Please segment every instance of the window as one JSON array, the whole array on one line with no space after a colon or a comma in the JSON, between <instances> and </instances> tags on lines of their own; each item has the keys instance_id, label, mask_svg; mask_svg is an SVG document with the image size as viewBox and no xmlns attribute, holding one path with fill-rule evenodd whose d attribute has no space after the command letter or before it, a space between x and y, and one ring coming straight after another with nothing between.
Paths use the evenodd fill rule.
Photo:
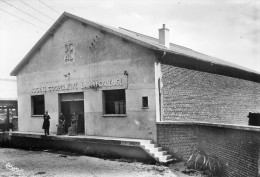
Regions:
<instances>
[{"instance_id":1,"label":"window","mask_svg":"<svg viewBox=\"0 0 260 177\"><path fill-rule=\"evenodd\" d=\"M105 90L107 91L103 91L104 101L104 114L126 114L126 109L125 94L125 90Z\"/></svg>"},{"instance_id":2,"label":"window","mask_svg":"<svg viewBox=\"0 0 260 177\"><path fill-rule=\"evenodd\" d=\"M148 97L142 97L142 107L144 108L148 108Z\"/></svg>"},{"instance_id":3,"label":"window","mask_svg":"<svg viewBox=\"0 0 260 177\"><path fill-rule=\"evenodd\" d=\"M44 95L36 95L38 96L34 96L30 97L32 98L32 114L35 115L43 115L44 113L44 108L45 110L44 105Z\"/></svg>"}]
</instances>

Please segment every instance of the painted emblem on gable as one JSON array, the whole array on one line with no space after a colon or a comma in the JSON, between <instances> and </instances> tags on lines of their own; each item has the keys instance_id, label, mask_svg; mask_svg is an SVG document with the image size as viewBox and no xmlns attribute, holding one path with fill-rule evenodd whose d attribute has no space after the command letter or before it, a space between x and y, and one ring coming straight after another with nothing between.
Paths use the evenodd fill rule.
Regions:
<instances>
[{"instance_id":1,"label":"painted emblem on gable","mask_svg":"<svg viewBox=\"0 0 260 177\"><path fill-rule=\"evenodd\" d=\"M72 42L70 41L66 43L65 44L65 51L64 62L66 63L70 63L74 62L75 58L74 60L74 51L75 53L74 48L74 46Z\"/></svg>"}]
</instances>

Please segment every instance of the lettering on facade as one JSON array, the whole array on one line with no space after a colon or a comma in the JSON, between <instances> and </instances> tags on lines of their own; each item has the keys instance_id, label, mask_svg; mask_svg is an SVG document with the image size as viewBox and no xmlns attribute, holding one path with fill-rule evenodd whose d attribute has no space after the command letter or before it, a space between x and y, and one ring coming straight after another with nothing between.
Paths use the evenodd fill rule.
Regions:
<instances>
[{"instance_id":1,"label":"lettering on facade","mask_svg":"<svg viewBox=\"0 0 260 177\"><path fill-rule=\"evenodd\" d=\"M47 84L43 86L39 86L35 87L32 88L31 93L35 94L38 93L44 93L69 91L77 91L89 89L94 86L99 88L104 89L112 87L126 87L127 85L127 80L123 78L118 78L114 79L108 79L89 81L84 81L86 82L80 81L72 83L56 84L57 85L52 84L52 85Z\"/></svg>"},{"instance_id":2,"label":"lettering on facade","mask_svg":"<svg viewBox=\"0 0 260 177\"><path fill-rule=\"evenodd\" d=\"M69 41L70 42L65 43L65 54L64 59L65 63L69 63L74 62L74 47L73 43Z\"/></svg>"}]
</instances>

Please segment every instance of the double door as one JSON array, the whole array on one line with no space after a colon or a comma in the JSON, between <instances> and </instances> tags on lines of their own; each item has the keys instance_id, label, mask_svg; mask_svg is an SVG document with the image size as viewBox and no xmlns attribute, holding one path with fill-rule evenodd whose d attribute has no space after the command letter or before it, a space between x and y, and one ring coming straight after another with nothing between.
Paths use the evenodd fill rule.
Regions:
<instances>
[{"instance_id":1,"label":"double door","mask_svg":"<svg viewBox=\"0 0 260 177\"><path fill-rule=\"evenodd\" d=\"M74 112L78 115L78 119L77 130L78 133L83 133L85 132L84 123L84 106L83 93L71 93L69 94L61 94L60 98L61 102L61 111L65 117L65 130L66 134L68 131L68 127L72 126L71 125L71 118Z\"/></svg>"}]
</instances>

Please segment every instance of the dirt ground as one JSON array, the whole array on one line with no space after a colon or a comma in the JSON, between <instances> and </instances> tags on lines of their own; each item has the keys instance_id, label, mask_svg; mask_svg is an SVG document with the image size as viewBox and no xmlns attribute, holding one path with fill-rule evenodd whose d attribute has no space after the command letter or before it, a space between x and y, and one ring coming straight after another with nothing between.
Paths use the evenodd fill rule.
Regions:
<instances>
[{"instance_id":1,"label":"dirt ground","mask_svg":"<svg viewBox=\"0 0 260 177\"><path fill-rule=\"evenodd\" d=\"M150 165L134 162L129 163L118 160L106 160L92 157L75 155L71 154L67 154L56 152L55 153L42 151L32 151L16 149L6 148L0 148L0 177L18 176L53 177L51 176L60 177L78 176L97 177L124 177L122 176L131 177L162 177L160 176L169 177L175 177L174 173L167 167L162 166Z\"/></svg>"},{"instance_id":2,"label":"dirt ground","mask_svg":"<svg viewBox=\"0 0 260 177\"><path fill-rule=\"evenodd\" d=\"M180 172L180 169L184 167L182 163L176 164L170 164L169 167L156 165L150 165L144 164L137 162L128 161L124 160L108 160L92 157L84 156L66 152L51 152L47 150L41 151L37 151L25 150L9 148L0 148L0 177L8 177L10 176L19 177L73 177L77 176L82 177L141 177L190 177L194 176L199 177L203 176L199 174L194 174L186 175Z\"/></svg>"}]
</instances>

